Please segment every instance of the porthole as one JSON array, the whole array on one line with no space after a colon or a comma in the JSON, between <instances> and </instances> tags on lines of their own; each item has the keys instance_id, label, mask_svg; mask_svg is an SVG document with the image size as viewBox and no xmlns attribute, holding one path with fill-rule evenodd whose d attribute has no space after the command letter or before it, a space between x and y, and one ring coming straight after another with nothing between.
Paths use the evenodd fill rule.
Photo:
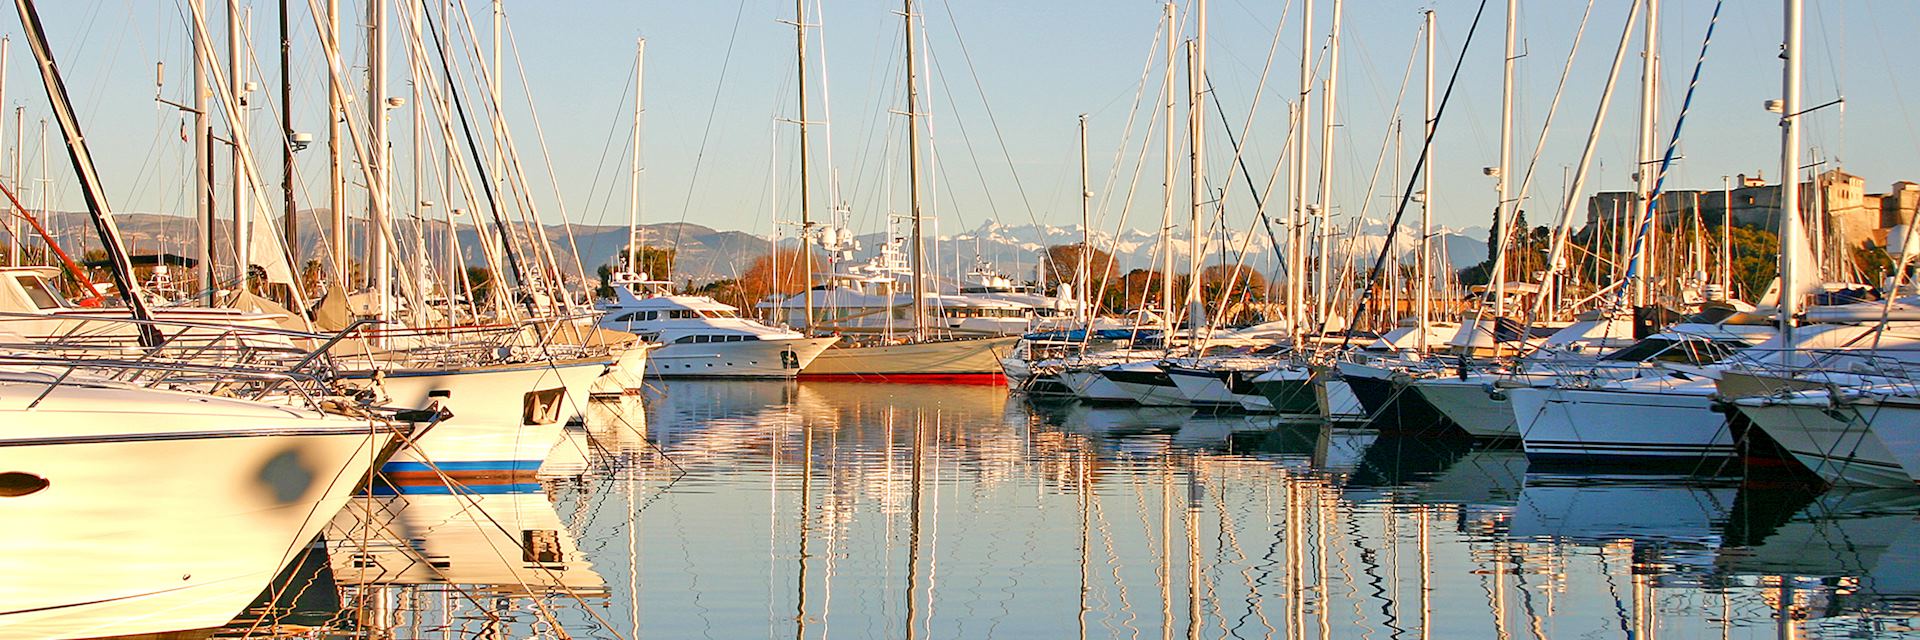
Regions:
<instances>
[{"instance_id":1,"label":"porthole","mask_svg":"<svg viewBox=\"0 0 1920 640\"><path fill-rule=\"evenodd\" d=\"M21 472L6 472L0 474L0 498L22 497L44 490L50 485L50 481L43 477L29 473Z\"/></svg>"}]
</instances>

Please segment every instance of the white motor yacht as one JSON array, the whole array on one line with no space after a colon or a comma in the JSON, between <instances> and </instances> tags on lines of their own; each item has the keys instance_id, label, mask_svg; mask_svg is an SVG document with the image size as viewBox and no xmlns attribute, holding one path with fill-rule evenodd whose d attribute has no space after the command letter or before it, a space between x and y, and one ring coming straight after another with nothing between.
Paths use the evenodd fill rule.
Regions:
<instances>
[{"instance_id":1,"label":"white motor yacht","mask_svg":"<svg viewBox=\"0 0 1920 640\"><path fill-rule=\"evenodd\" d=\"M605 314L599 322L601 327L630 332L663 346L649 354L645 375L659 377L793 378L839 338L811 338L792 330L770 326L738 315L738 309L704 296L671 295L658 288L666 284L630 277L615 279L616 300L601 307ZM634 287L653 286L656 292L643 296L634 294Z\"/></svg>"}]
</instances>

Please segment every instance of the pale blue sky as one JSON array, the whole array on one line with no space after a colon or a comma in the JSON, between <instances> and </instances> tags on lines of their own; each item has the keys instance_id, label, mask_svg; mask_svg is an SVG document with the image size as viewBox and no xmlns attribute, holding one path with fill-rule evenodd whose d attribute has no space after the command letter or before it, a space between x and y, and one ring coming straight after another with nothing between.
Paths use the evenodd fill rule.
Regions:
<instances>
[{"instance_id":1,"label":"pale blue sky","mask_svg":"<svg viewBox=\"0 0 1920 640\"><path fill-rule=\"evenodd\" d=\"M634 38L648 41L645 218L767 233L777 190L783 216L794 218L792 126L775 120L793 115L791 3L759 0L540 2L508 0L506 8L525 75L510 61L506 83L511 125L547 221L560 218L521 82L531 89L569 216L578 223L623 223ZM1132 212L1119 219L1146 121L1121 138L1159 25L1161 4L1144 0L934 1L922 5L933 71L925 89L940 166L932 186L943 233L995 218L1006 224L1078 222L1075 116L1091 113L1091 155L1101 228L1156 226L1159 218L1159 147L1148 147ZM43 2L43 15L120 210L183 211L187 165L178 112L154 104L154 62L167 60L165 97L185 100L188 74L184 1ZM822 94L831 99L831 131L815 135L816 211L823 210L831 166L859 231L877 231L886 210L904 211L898 2L817 0L825 9L813 45L814 121L827 121ZM1920 84L1892 64L1913 59L1920 5L1892 0L1809 2L1807 103L1818 105L1844 92L1848 105L1810 117L1807 143L1866 177L1871 188L1920 175L1908 161L1920 148L1907 106ZM1391 164L1370 196L1366 189L1425 7L1440 11L1441 83L1457 57L1477 1L1354 1L1347 3L1333 199L1340 215L1389 213ZM1779 3L1729 2L1712 46L1671 185L1707 187L1740 172L1778 173L1775 118L1760 106L1778 93ZM1262 184L1280 152L1299 72L1299 2L1214 0L1211 7L1210 72L1236 132L1243 125L1275 26L1283 35L1247 145L1246 160ZM1455 226L1483 225L1493 205L1493 182L1479 171L1497 160L1502 2L1490 5L1437 140L1438 222ZM1598 0L1526 206L1536 224L1557 210L1563 170L1576 162L1629 1ZM1525 171L1585 2L1523 2L1516 172ZM1705 0L1666 0L1663 12L1665 142L1713 4ZM1588 189L1628 187L1638 79L1637 42L1600 147L1602 165ZM319 132L324 83L306 0L294 1L297 128ZM26 105L30 138L45 103L13 15L0 28L13 37L6 101ZM272 2L254 1L258 65L267 73L256 106L278 103ZM323 131L314 149L300 155L304 206L324 201ZM408 108L393 110L399 193L409 190ZM1224 176L1230 152L1210 106L1210 175ZM1418 145L1418 68L1406 96L1407 158ZM361 59L360 2L345 0L348 57ZM267 181L278 180L278 152L272 134L255 136ZM1251 218L1244 184L1227 187L1233 225ZM395 44L392 93L406 96L405 57ZM485 2L469 2L473 25L488 29ZM1326 29L1331 0L1318 0L1315 30ZM79 206L71 186L57 190L56 206ZM53 173L64 184L67 164L56 146ZM262 109L255 122L270 128L272 112ZM1144 90L1158 92L1157 68Z\"/></svg>"}]
</instances>

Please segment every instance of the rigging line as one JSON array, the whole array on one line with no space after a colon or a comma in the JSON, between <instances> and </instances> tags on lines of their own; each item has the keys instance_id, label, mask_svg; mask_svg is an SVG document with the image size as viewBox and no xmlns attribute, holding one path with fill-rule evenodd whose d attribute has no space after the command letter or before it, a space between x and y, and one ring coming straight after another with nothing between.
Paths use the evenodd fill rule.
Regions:
<instances>
[{"instance_id":1,"label":"rigging line","mask_svg":"<svg viewBox=\"0 0 1920 640\"><path fill-rule=\"evenodd\" d=\"M458 82L449 82L447 88L450 93L449 100L458 116L469 153L474 158L474 168L483 183L480 190L485 196L498 233L502 241L502 250L508 262L512 274L520 287L525 287L530 284L521 264L514 244L514 240L500 211L500 204L496 198L494 186L488 175L485 158L477 145L464 104L460 97ZM422 16L434 43L445 77L456 77L451 71L445 46L441 39L437 22L431 14ZM531 295L524 299L529 315L536 317L540 315L537 304Z\"/></svg>"},{"instance_id":2,"label":"rigging line","mask_svg":"<svg viewBox=\"0 0 1920 640\"><path fill-rule=\"evenodd\" d=\"M1140 178L1144 170L1146 153L1153 147L1155 126L1159 121L1160 109L1153 109L1150 114L1139 151L1133 164L1133 169L1126 194L1122 199L1121 211L1113 224L1113 235L1107 244L1109 257L1102 269L1102 275L1098 281L1102 283L1098 296L1094 301L1093 309L1097 309L1104 305L1108 287L1112 281L1118 268L1117 261L1112 256L1119 248L1127 218L1131 212L1135 194L1139 186ZM1124 141L1127 136L1123 136L1121 145L1116 151L1116 159L1110 174L1106 197L1110 197L1113 183L1117 182L1117 175L1126 151ZM1089 312L1086 336L1092 336L1091 327L1095 315ZM1126 129L1132 129L1131 117ZM1082 287L1091 287L1092 283L1083 283ZM1124 302L1124 287L1121 293Z\"/></svg>"},{"instance_id":3,"label":"rigging line","mask_svg":"<svg viewBox=\"0 0 1920 640\"><path fill-rule=\"evenodd\" d=\"M1118 249L1126 219L1132 208L1133 196L1139 185L1139 178L1144 169L1145 156L1152 146L1155 124L1159 121L1160 109L1151 110L1140 150L1133 164L1133 169L1126 194L1122 199L1121 211L1114 225L1114 232L1107 245L1109 258L1101 268L1099 293L1091 297L1093 310L1105 306L1107 293L1118 266L1112 255ZM1135 93L1134 102L1123 130L1120 143L1115 150L1114 158L1102 188L1102 201L1092 207L1104 214L1104 209L1112 205L1113 192L1126 157L1127 145L1125 141L1130 138L1140 110L1144 102L1146 85L1161 46L1161 37L1172 37L1171 33L1163 34L1158 28L1145 60ZM1088 282L1079 285L1091 291L1094 283ZM1093 225L1090 221L1086 232L1091 233ZM1094 318L1088 315L1089 327ZM1090 254L1083 259L1092 260ZM1058 268L1049 268L1050 273Z\"/></svg>"},{"instance_id":4,"label":"rigging line","mask_svg":"<svg viewBox=\"0 0 1920 640\"><path fill-rule=\"evenodd\" d=\"M1647 198L1645 215L1637 232L1625 280L1630 281L1644 276L1640 273L1644 259L1645 241L1655 221L1658 200L1663 191L1666 178L1673 162L1682 131L1692 103L1706 57L1724 0L1717 0L1711 17L1673 130L1659 166L1652 191ZM1613 301L1616 308L1624 304L1626 297L1624 293ZM1792 176L1782 176L1783 185L1797 179Z\"/></svg>"},{"instance_id":5,"label":"rigging line","mask_svg":"<svg viewBox=\"0 0 1920 640\"><path fill-rule=\"evenodd\" d=\"M874 109L865 113L865 124L859 128L860 137L850 191L856 195L867 189L867 199L878 199L873 191L881 189L882 185L873 185L870 189L863 186L869 161L874 155L872 148L876 129L882 129L880 159L883 164L888 164L888 141L893 129L892 119L878 116L888 111L887 106L895 103L901 85L898 81L887 83L887 93L877 88L878 81L870 81L867 87L867 94L875 98ZM879 78L896 78L895 61L898 57L891 48L884 57L878 53L882 44L899 43L900 39L883 33L883 39L877 41L870 59L880 59L886 61ZM885 183L884 175L878 182ZM884 202L880 209L885 210Z\"/></svg>"},{"instance_id":6,"label":"rigging line","mask_svg":"<svg viewBox=\"0 0 1920 640\"><path fill-rule=\"evenodd\" d=\"M710 103L706 121L701 134L701 141L695 156L680 219L680 224L676 225L673 242L669 246L667 278L671 279L673 270L677 268L678 250L684 234L686 221L697 186L704 157L713 127L719 100L724 87L747 0L741 0L735 16L730 36Z\"/></svg>"},{"instance_id":7,"label":"rigging line","mask_svg":"<svg viewBox=\"0 0 1920 640\"><path fill-rule=\"evenodd\" d=\"M979 95L990 126L1001 149L1003 157L1006 161L1009 175L1012 179L1022 202L1032 222L1038 226L1039 221L1018 172L1014 170L1014 163L1004 136L988 100L986 92L971 58L970 53L958 28L958 23L952 12L951 3L944 0L941 3L949 18L949 26L953 32L967 70Z\"/></svg>"},{"instance_id":8,"label":"rigging line","mask_svg":"<svg viewBox=\"0 0 1920 640\"><path fill-rule=\"evenodd\" d=\"M1589 129L1588 140L1581 156L1581 169L1576 170L1574 182L1564 196L1568 200L1560 206L1558 227L1550 240L1545 268L1546 272L1540 280L1545 287L1560 276L1569 241L1573 236L1570 226L1574 198L1578 196L1571 189L1583 189L1592 156L1599 143L1597 135L1603 125L1610 103L1609 97L1627 52L1626 43L1638 18L1641 4L1635 1L1630 7L1620 44L1616 49L1596 112L1594 122ZM1611 259L1600 256L1598 250L1603 247L1601 230L1593 229L1591 235L1594 249L1583 249L1593 260L1596 269L1605 265L1611 273L1615 264ZM1529 312L1536 319L1542 314L1543 308L1556 293L1538 297L1534 309ZM1569 273L1577 278L1582 267L1577 264ZM1597 283L1600 277L1595 272L1593 280Z\"/></svg>"},{"instance_id":9,"label":"rigging line","mask_svg":"<svg viewBox=\"0 0 1920 640\"><path fill-rule=\"evenodd\" d=\"M529 284L541 286L558 310L571 302L551 294L558 285L557 262L553 255L553 247L546 236L545 229L539 222L537 206L531 193L525 167L510 129L504 124L506 117L503 104L489 90L482 112L494 124L490 141L501 165L500 184L524 227L517 230L522 233L539 278ZM475 83L492 87L502 71L492 70L488 65L476 63L472 68ZM464 50L477 61L481 55L477 37L466 40L470 46ZM463 7L460 13L467 33L476 34L470 15Z\"/></svg>"},{"instance_id":10,"label":"rigging line","mask_svg":"<svg viewBox=\"0 0 1920 640\"><path fill-rule=\"evenodd\" d=\"M942 95L953 110L952 120L959 130L959 137L981 186L981 191L985 195L989 210L996 221L1000 215L997 205L988 186L984 171L972 143L972 137L967 132L964 119L959 116L960 110L954 98L956 94L948 84L939 60L929 51L927 57L932 73L928 74L938 79L943 90ZM950 195L954 191L950 186L948 191ZM961 227L965 228L965 223L961 220Z\"/></svg>"},{"instance_id":11,"label":"rigging line","mask_svg":"<svg viewBox=\"0 0 1920 640\"><path fill-rule=\"evenodd\" d=\"M1536 143L1535 148L1521 182L1516 199L1523 203L1527 196L1544 150L1549 130L1556 114L1575 59L1585 35L1594 2L1589 0L1585 12L1576 30L1567 59L1565 63ZM1515 209L1519 210L1517 203Z\"/></svg>"},{"instance_id":12,"label":"rigging line","mask_svg":"<svg viewBox=\"0 0 1920 640\"><path fill-rule=\"evenodd\" d=\"M1440 123L1445 115L1469 50L1487 6L1487 0L1480 0L1460 53L1450 74L1447 86L1436 109L1431 125L1427 126L1419 156L1408 176L1408 181L1382 244L1382 250L1377 256L1369 272L1365 287L1358 291L1370 291L1378 279L1398 233L1400 223L1425 170L1427 155L1426 150L1431 148ZM1358 295L1355 310L1349 317L1356 318L1363 317L1367 307L1368 296ZM1349 347L1355 332L1349 327L1343 334L1341 349Z\"/></svg>"},{"instance_id":13,"label":"rigging line","mask_svg":"<svg viewBox=\"0 0 1920 640\"><path fill-rule=\"evenodd\" d=\"M624 90L615 106L616 111L613 115L606 139L600 154L596 160L594 174L589 186L585 209L598 211L594 223L605 223L613 200L615 182L610 179L607 183L609 190L596 209L593 201L596 196L604 171L608 167L607 158L615 137L611 130L614 127L627 128L620 122L625 116L623 109L630 94ZM625 134L624 145L637 144L630 130ZM633 76L631 72L623 82L630 87L633 83ZM631 147L623 146L623 151L627 151Z\"/></svg>"},{"instance_id":14,"label":"rigging line","mask_svg":"<svg viewBox=\"0 0 1920 640\"><path fill-rule=\"evenodd\" d=\"M1346 245L1342 262L1346 264L1339 284L1350 292L1355 274L1351 266L1354 255L1358 253L1362 230L1373 199L1372 193L1377 186L1385 164L1385 159L1404 128L1401 114L1415 61L1421 56L1422 43L1416 40L1410 53L1389 119L1389 132L1384 138L1366 188L1363 192L1364 196L1360 209L1355 216L1348 237L1342 244ZM1324 333L1328 318L1321 318L1320 332ZM1395 248L1383 243L1383 250L1399 253Z\"/></svg>"},{"instance_id":15,"label":"rigging line","mask_svg":"<svg viewBox=\"0 0 1920 640\"><path fill-rule=\"evenodd\" d=\"M819 123L824 129L821 137L829 180L828 190L829 216L840 206L840 190L833 150L833 122L831 104L829 69L827 50L828 41L825 31L825 14L822 0L814 0L814 13L817 23L813 27L817 33L817 53L814 57L817 61L820 78L819 86L822 114Z\"/></svg>"},{"instance_id":16,"label":"rigging line","mask_svg":"<svg viewBox=\"0 0 1920 640\"><path fill-rule=\"evenodd\" d=\"M529 116L534 125L535 140L540 150L542 162L553 189L553 194L575 269L584 282L587 275L581 256L580 249L560 184L554 169L552 157L535 103L525 68L510 21L505 21L505 29L509 45L526 100ZM568 292L561 274L556 274L554 288L564 295ZM564 304L571 308L571 296L567 295L569 301ZM537 225L542 222L536 218L533 223Z\"/></svg>"},{"instance_id":17,"label":"rigging line","mask_svg":"<svg viewBox=\"0 0 1920 640\"><path fill-rule=\"evenodd\" d=\"M112 266L113 280L135 319L142 321L139 333L142 347L155 350L162 345L162 336L152 324L153 316L143 296L108 203L90 152L82 135L66 89L32 0L16 0L16 8L30 48L34 55L50 107L59 122L72 168L81 185L89 216Z\"/></svg>"},{"instance_id":18,"label":"rigging line","mask_svg":"<svg viewBox=\"0 0 1920 640\"><path fill-rule=\"evenodd\" d=\"M1112 198L1126 152L1125 140L1129 139L1146 98L1145 91L1149 76L1155 68L1154 64L1161 48L1161 35L1157 28L1156 36L1152 41L1137 84L1132 107L1129 111L1126 123L1122 129L1121 142L1115 149L1113 161L1102 186L1101 200L1092 206L1093 210L1102 212L1112 205ZM1132 190L1137 184L1139 174L1143 169L1144 155L1152 140L1153 123L1158 119L1160 109L1155 108L1150 111L1150 117L1141 152L1141 159L1137 161L1134 175L1136 185L1129 187L1127 199L1123 201L1120 224L1124 224L1126 213L1130 210Z\"/></svg>"},{"instance_id":19,"label":"rigging line","mask_svg":"<svg viewBox=\"0 0 1920 640\"><path fill-rule=\"evenodd\" d=\"M1228 139L1230 146L1236 150L1235 161L1241 168L1240 173L1244 175L1242 181L1246 184L1256 209L1257 217L1265 231L1276 259L1281 263L1278 267L1282 275L1286 275L1284 259L1280 252L1280 244L1273 232L1271 219L1266 209L1263 196L1251 180L1251 171L1245 166L1246 162L1239 152L1240 143L1236 138L1223 105L1214 91L1209 76L1206 80L1209 94L1222 121L1221 125Z\"/></svg>"},{"instance_id":20,"label":"rigging line","mask_svg":"<svg viewBox=\"0 0 1920 640\"><path fill-rule=\"evenodd\" d=\"M1291 4L1279 18L1257 83L1243 129L1251 126L1258 111L1286 23L1290 15ZM1229 140L1233 150L1232 160L1228 166L1228 174L1221 184L1231 184L1236 172L1245 170L1244 147L1234 138L1209 76L1201 78L1206 86L1206 93L1212 96L1217 108L1222 110L1222 127L1228 131ZM1228 292L1244 268L1246 250L1251 242L1251 227L1236 252L1239 256L1219 299L1220 311L1208 322L1210 329L1223 313L1229 297ZM1207 193L1214 194L1213 215L1223 233L1227 233L1224 221L1226 206L1224 193L1217 193L1209 183ZM1278 246L1272 234L1270 218L1266 214L1262 199L1257 193L1254 198L1258 222L1265 225L1270 244ZM1270 177L1267 188L1271 190L1280 167L1276 164L1275 172ZM1226 252L1231 242L1230 237L1223 240L1221 249ZM1191 273L1190 278L1201 278L1201 273ZM1253 189L1249 176L1245 181Z\"/></svg>"},{"instance_id":21,"label":"rigging line","mask_svg":"<svg viewBox=\"0 0 1920 640\"><path fill-rule=\"evenodd\" d=\"M1896 111L1904 116L1903 123L1909 134L1909 143L1914 145L1916 154L1920 156L1920 132L1917 132L1912 115L1914 112L1909 109L1898 80L1899 74L1895 72L1890 59L1887 55L1888 48L1884 42L1879 20L1868 20L1875 43L1875 49L1880 52L1888 83L1895 102L1900 107ZM1870 2L1869 8L1878 4ZM1882 12L1870 11L1877 14Z\"/></svg>"}]
</instances>

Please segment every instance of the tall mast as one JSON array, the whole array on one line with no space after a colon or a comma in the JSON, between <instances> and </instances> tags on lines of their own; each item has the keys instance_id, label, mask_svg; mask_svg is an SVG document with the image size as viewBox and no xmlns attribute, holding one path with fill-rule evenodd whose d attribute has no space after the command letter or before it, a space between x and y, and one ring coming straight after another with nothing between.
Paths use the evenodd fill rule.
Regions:
<instances>
[{"instance_id":1,"label":"tall mast","mask_svg":"<svg viewBox=\"0 0 1920 640\"><path fill-rule=\"evenodd\" d=\"M798 136L799 176L798 193L800 201L801 227L800 239L803 310L802 329L811 329L814 318L814 303L812 289L813 268L811 246L813 235L810 202L809 150L807 89L805 0L795 0L796 58L796 79L798 95ZM777 245L774 249L774 265L778 264ZM910 29L907 36L911 47L912 34Z\"/></svg>"},{"instance_id":2,"label":"tall mast","mask_svg":"<svg viewBox=\"0 0 1920 640\"><path fill-rule=\"evenodd\" d=\"M1558 283L1565 256L1572 216L1579 199L1585 188L1586 181L1593 162L1627 50L1642 3L1637 0L1629 3L1629 11L1600 98L1585 145L1562 203L1560 223L1556 232L1547 262L1547 276L1542 279L1543 291L1538 307L1546 310L1545 317L1558 317L1557 301L1560 291ZM1611 234L1617 244L1623 235L1617 232ZM1616 226L1620 221L1618 215L1610 216Z\"/></svg>"},{"instance_id":3,"label":"tall mast","mask_svg":"<svg viewBox=\"0 0 1920 640\"><path fill-rule=\"evenodd\" d=\"M1428 347L1427 328L1431 321L1431 228L1435 197L1433 174L1433 144L1424 144L1422 165L1425 169L1423 173L1422 203L1417 262L1418 289L1416 306L1418 319L1417 348L1424 353ZM1424 14L1424 27L1425 35L1423 136L1430 141L1434 132L1434 114L1436 102L1435 84L1437 20L1435 11L1427 10Z\"/></svg>"},{"instance_id":4,"label":"tall mast","mask_svg":"<svg viewBox=\"0 0 1920 640\"><path fill-rule=\"evenodd\" d=\"M200 275L200 286L206 304L211 305L216 287L215 268L215 223L212 198L211 151L211 133L208 115L209 90L206 69L211 53L204 50L200 45L206 35L199 33L202 26L196 23L193 45L193 121L195 216L200 222L202 232L196 253ZM203 11L204 0L190 0L194 12Z\"/></svg>"},{"instance_id":5,"label":"tall mast","mask_svg":"<svg viewBox=\"0 0 1920 640\"><path fill-rule=\"evenodd\" d=\"M1078 119L1078 134L1079 150L1082 242L1078 257L1078 271L1076 288L1081 300L1075 315L1083 317L1091 312L1092 297L1090 289L1092 283L1091 270L1091 252L1090 209L1091 195L1088 173L1087 142L1087 114L1079 114Z\"/></svg>"},{"instance_id":6,"label":"tall mast","mask_svg":"<svg viewBox=\"0 0 1920 640\"><path fill-rule=\"evenodd\" d=\"M1800 292L1796 281L1798 269L1808 266L1795 264L1805 251L1798 246L1803 236L1798 179L1800 160L1800 137L1798 123L1800 116L1802 73L1801 59L1803 6L1801 0L1784 0L1783 96L1780 125L1781 131L1779 245L1778 276L1779 282L1778 323L1781 348L1793 349L1793 323L1798 310ZM1787 362L1792 363L1791 350Z\"/></svg>"},{"instance_id":7,"label":"tall mast","mask_svg":"<svg viewBox=\"0 0 1920 640\"><path fill-rule=\"evenodd\" d=\"M1187 298L1190 351L1197 355L1202 348L1200 341L1205 306L1200 298L1202 253L1201 246L1202 225L1201 219L1205 198L1204 154L1205 146L1205 47L1207 20L1206 0L1195 0L1196 36L1189 44L1189 133L1190 207L1189 272Z\"/></svg>"},{"instance_id":8,"label":"tall mast","mask_svg":"<svg viewBox=\"0 0 1920 640\"><path fill-rule=\"evenodd\" d=\"M342 97L346 94L339 74L329 73L328 110L328 184L332 267L334 271L333 279L343 291L352 288L352 274L349 257L349 232L346 202L342 138L345 134L342 124L345 106ZM339 42L339 0L327 0L326 15L328 26L327 42L337 46Z\"/></svg>"},{"instance_id":9,"label":"tall mast","mask_svg":"<svg viewBox=\"0 0 1920 640\"><path fill-rule=\"evenodd\" d=\"M1163 136L1163 216L1161 234L1162 263L1160 289L1161 311L1164 315L1167 334L1171 335L1176 315L1173 309L1173 274L1174 264L1172 250L1173 213L1175 204L1175 157L1176 149L1174 120L1176 113L1175 71L1176 39L1176 8L1172 1L1164 4L1165 62L1163 94L1164 127Z\"/></svg>"},{"instance_id":10,"label":"tall mast","mask_svg":"<svg viewBox=\"0 0 1920 640\"><path fill-rule=\"evenodd\" d=\"M426 105L423 83L433 80L425 56L407 55L410 98L411 140L408 148L411 161L411 199L409 210L413 212L413 267L403 270L404 276L416 287L431 281L432 263L427 250L427 242L425 184L426 159L429 154L425 152ZM410 29L404 37L418 38L424 31L424 22L427 9L426 0L406 0L410 6L407 11ZM411 303L415 300L424 303L431 292L415 289L419 295L411 300L409 306L416 318L421 318L419 305ZM452 283L447 281L446 286L451 287Z\"/></svg>"},{"instance_id":11,"label":"tall mast","mask_svg":"<svg viewBox=\"0 0 1920 640\"><path fill-rule=\"evenodd\" d=\"M1305 127L1310 118L1311 105L1309 101L1314 70L1313 59L1313 0L1302 0L1301 60L1298 97L1294 107L1294 119L1291 128L1293 166L1291 196L1294 206L1290 212L1288 249L1289 332L1298 340L1305 325L1308 258L1306 235L1311 215L1307 198L1307 158L1305 150L1310 140Z\"/></svg>"},{"instance_id":12,"label":"tall mast","mask_svg":"<svg viewBox=\"0 0 1920 640\"><path fill-rule=\"evenodd\" d=\"M39 173L37 195L39 213L44 216L50 211L51 204L52 182L50 175L49 150L46 118L42 117L38 122ZM41 258L44 264L51 264L50 246L48 251L43 251ZM57 243L60 229L56 226L53 232L54 239L48 240L49 243Z\"/></svg>"},{"instance_id":13,"label":"tall mast","mask_svg":"<svg viewBox=\"0 0 1920 640\"><path fill-rule=\"evenodd\" d=\"M1635 175L1637 200L1636 214L1643 212L1655 219L1644 222L1649 229L1658 229L1658 207L1648 207L1654 188L1653 164L1657 162L1655 131L1657 120L1659 0L1645 0L1647 10L1643 46L1641 101L1637 137L1638 143ZM1643 256L1651 251L1651 237L1645 244L1634 243L1644 249L1627 259L1640 265L1634 272L1636 276L1632 284L1632 299L1635 306L1643 306L1651 302L1647 263ZM1632 227L1634 233L1638 232L1640 224Z\"/></svg>"},{"instance_id":14,"label":"tall mast","mask_svg":"<svg viewBox=\"0 0 1920 640\"><path fill-rule=\"evenodd\" d=\"M17 182L25 182L24 167L22 160L24 143L24 107L16 107L14 111L14 138L15 142L12 150L11 167L11 173ZM24 256L24 250L14 227L9 227L9 236L12 240L10 247L10 266L19 266ZM9 225L14 224L13 217L9 217Z\"/></svg>"},{"instance_id":15,"label":"tall mast","mask_svg":"<svg viewBox=\"0 0 1920 640\"><path fill-rule=\"evenodd\" d=\"M5 225L8 241L7 266L20 266L20 244L16 220L18 215L7 215ZM0 36L0 105L5 105L6 70L10 37ZM19 178L17 164L10 176L17 186ZM0 126L0 140L4 140L4 126ZM4 149L4 144L0 142L0 149ZM19 144L16 138L15 145Z\"/></svg>"},{"instance_id":16,"label":"tall mast","mask_svg":"<svg viewBox=\"0 0 1920 640\"><path fill-rule=\"evenodd\" d=\"M367 102L370 136L368 165L374 179L369 185L368 201L369 205L367 244L369 272L368 279L378 317L385 319L390 315L389 281L391 269L388 258L387 238L390 173L390 159L386 96L388 92L386 19L387 15L387 0L371 0L368 4L368 71Z\"/></svg>"},{"instance_id":17,"label":"tall mast","mask_svg":"<svg viewBox=\"0 0 1920 640\"><path fill-rule=\"evenodd\" d=\"M250 221L245 201L248 196L246 182L243 176L243 161L239 141L246 137L245 86L244 74L246 53L243 48L243 28L238 0L227 0L228 66L229 95L239 102L236 111L241 118L229 123L232 178L230 193L232 201L232 244L237 282L236 291L248 291L248 268L251 262L249 249Z\"/></svg>"},{"instance_id":18,"label":"tall mast","mask_svg":"<svg viewBox=\"0 0 1920 640\"><path fill-rule=\"evenodd\" d=\"M295 132L292 122L292 90L290 74L290 59L291 41L289 17L289 0L280 0L278 16L280 55L279 65L281 82L280 95L282 134L282 173L284 242L292 262L295 280L293 287L302 288L299 234L294 182L295 176L293 137Z\"/></svg>"},{"instance_id":19,"label":"tall mast","mask_svg":"<svg viewBox=\"0 0 1920 640\"><path fill-rule=\"evenodd\" d=\"M913 0L903 0L905 26L907 81L908 153L911 236L912 299L915 339L925 339L924 265L919 170L920 153L917 104L918 100L914 13Z\"/></svg>"},{"instance_id":20,"label":"tall mast","mask_svg":"<svg viewBox=\"0 0 1920 640\"><path fill-rule=\"evenodd\" d=\"M1734 182L1723 175L1720 179L1720 292L1730 300L1734 297L1734 234Z\"/></svg>"},{"instance_id":21,"label":"tall mast","mask_svg":"<svg viewBox=\"0 0 1920 640\"><path fill-rule=\"evenodd\" d=\"M1328 72L1323 84L1323 101L1319 165L1319 181L1317 201L1318 255L1318 267L1315 271L1315 320L1323 325L1328 322L1329 298L1329 275L1332 265L1330 250L1331 226L1331 207L1330 192L1332 188L1333 146L1339 65L1339 51L1343 0L1333 0L1333 11L1328 42Z\"/></svg>"},{"instance_id":22,"label":"tall mast","mask_svg":"<svg viewBox=\"0 0 1920 640\"><path fill-rule=\"evenodd\" d=\"M640 273L642 267L639 263L638 231L639 217L639 185L642 168L641 127L644 101L644 63L645 39L636 40L635 93L631 136L633 140L630 160L629 193L629 223L626 259L627 270L636 275ZM649 274L648 279L652 278L654 274Z\"/></svg>"},{"instance_id":23,"label":"tall mast","mask_svg":"<svg viewBox=\"0 0 1920 640\"><path fill-rule=\"evenodd\" d=\"M1496 174L1497 207L1499 222L1495 231L1497 235L1496 242L1488 250L1493 251L1491 280L1493 296L1493 314L1495 322L1504 315L1505 309L1506 251L1507 239L1513 236L1514 214L1515 208L1511 206L1512 137L1513 117L1514 73L1516 57L1518 0L1507 0L1505 32L1504 68L1503 72L1499 164Z\"/></svg>"}]
</instances>

